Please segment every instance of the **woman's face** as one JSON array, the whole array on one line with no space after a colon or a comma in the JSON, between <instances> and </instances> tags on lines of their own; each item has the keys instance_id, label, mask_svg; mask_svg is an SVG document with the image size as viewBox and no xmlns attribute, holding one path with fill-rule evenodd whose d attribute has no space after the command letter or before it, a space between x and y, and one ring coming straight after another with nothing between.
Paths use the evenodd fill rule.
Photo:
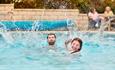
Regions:
<instances>
[{"instance_id":1,"label":"woman's face","mask_svg":"<svg viewBox=\"0 0 115 70\"><path fill-rule=\"evenodd\" d=\"M77 51L80 49L80 43L76 40L75 40L71 43L72 49L72 50Z\"/></svg>"},{"instance_id":2,"label":"woman's face","mask_svg":"<svg viewBox=\"0 0 115 70\"><path fill-rule=\"evenodd\" d=\"M110 11L111 10L110 7L106 7L106 11Z\"/></svg>"}]
</instances>

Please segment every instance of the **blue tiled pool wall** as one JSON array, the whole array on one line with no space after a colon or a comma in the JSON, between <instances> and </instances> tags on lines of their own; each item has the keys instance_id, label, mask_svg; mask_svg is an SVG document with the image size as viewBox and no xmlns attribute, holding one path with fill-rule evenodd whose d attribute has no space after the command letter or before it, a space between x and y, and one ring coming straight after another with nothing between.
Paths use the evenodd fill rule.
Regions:
<instances>
[{"instance_id":1,"label":"blue tiled pool wall","mask_svg":"<svg viewBox=\"0 0 115 70\"><path fill-rule=\"evenodd\" d=\"M44 20L38 21L40 20L34 21L26 20L28 21L0 21L0 27L1 27L5 30L10 30L8 31L12 30L10 31L15 30L50 30L62 28L65 27L63 28L67 28L67 26L69 23L70 25L72 21L70 20L51 20L53 21L48 20ZM6 26L4 28L1 26Z\"/></svg>"}]
</instances>

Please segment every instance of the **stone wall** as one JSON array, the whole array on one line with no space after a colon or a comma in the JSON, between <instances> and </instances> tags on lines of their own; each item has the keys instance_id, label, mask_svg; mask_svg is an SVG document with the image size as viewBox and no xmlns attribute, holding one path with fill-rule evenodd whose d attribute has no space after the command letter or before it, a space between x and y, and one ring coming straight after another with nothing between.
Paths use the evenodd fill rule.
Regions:
<instances>
[{"instance_id":1,"label":"stone wall","mask_svg":"<svg viewBox=\"0 0 115 70\"><path fill-rule=\"evenodd\" d=\"M12 17L11 13L14 8L14 5L12 4L0 4L0 20L12 20L11 17Z\"/></svg>"},{"instance_id":2,"label":"stone wall","mask_svg":"<svg viewBox=\"0 0 115 70\"><path fill-rule=\"evenodd\" d=\"M89 24L87 14L79 14L77 20L78 23L77 24L79 30L87 30L88 28L88 22Z\"/></svg>"},{"instance_id":3,"label":"stone wall","mask_svg":"<svg viewBox=\"0 0 115 70\"><path fill-rule=\"evenodd\" d=\"M52 20L65 19L69 18L72 19L76 19L79 13L80 12L76 9L14 9L14 5L12 4L0 4L0 19L3 20L40 20L38 19L45 20Z\"/></svg>"},{"instance_id":4,"label":"stone wall","mask_svg":"<svg viewBox=\"0 0 115 70\"><path fill-rule=\"evenodd\" d=\"M38 19L43 20L57 20L62 19L73 18L77 18L79 12L77 11L79 10L67 9L68 10L64 9L14 9L13 14L14 21L15 20L40 20Z\"/></svg>"},{"instance_id":5,"label":"stone wall","mask_svg":"<svg viewBox=\"0 0 115 70\"><path fill-rule=\"evenodd\" d=\"M0 19L1 21L10 20L57 20L66 19L70 19L75 20L75 21L77 24L78 29L81 30L86 30L87 28L88 19L86 14L79 14L79 11L76 9L14 9L14 5L12 4L0 4Z\"/></svg>"}]
</instances>

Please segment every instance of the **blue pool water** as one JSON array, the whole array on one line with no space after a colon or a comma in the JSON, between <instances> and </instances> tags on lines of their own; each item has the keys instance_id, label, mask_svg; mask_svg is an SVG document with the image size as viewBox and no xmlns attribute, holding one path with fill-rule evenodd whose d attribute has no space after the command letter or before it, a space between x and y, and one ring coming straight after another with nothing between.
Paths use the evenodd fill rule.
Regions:
<instances>
[{"instance_id":1,"label":"blue pool water","mask_svg":"<svg viewBox=\"0 0 115 70\"><path fill-rule=\"evenodd\" d=\"M67 25L71 23L71 20L51 20L53 21L47 20L43 20L39 21L1 21L0 24L0 28L3 28L4 25L4 30L43 30L41 31L46 30L52 30L62 28L67 28Z\"/></svg>"},{"instance_id":2,"label":"blue pool water","mask_svg":"<svg viewBox=\"0 0 115 70\"><path fill-rule=\"evenodd\" d=\"M6 32L8 33L4 33L0 34L0 70L114 70L115 68L115 34L104 34L104 36L100 38L96 34L92 33L88 33L82 32L77 33L76 37L80 37L83 41L83 47L80 53L78 54L74 54L72 55L67 52L64 47L64 43L68 38L67 32L57 33L56 34L57 37L56 42L56 46L58 51L46 50L47 47L47 33L33 32ZM46 47L46 48L43 48L43 46Z\"/></svg>"}]
</instances>

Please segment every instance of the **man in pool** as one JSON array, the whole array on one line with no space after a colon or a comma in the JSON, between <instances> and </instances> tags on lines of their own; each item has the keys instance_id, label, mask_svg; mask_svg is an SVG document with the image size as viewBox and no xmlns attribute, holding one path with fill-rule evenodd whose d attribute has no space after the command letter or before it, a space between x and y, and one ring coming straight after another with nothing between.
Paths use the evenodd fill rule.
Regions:
<instances>
[{"instance_id":1,"label":"man in pool","mask_svg":"<svg viewBox=\"0 0 115 70\"><path fill-rule=\"evenodd\" d=\"M65 42L66 48L71 54L78 52L80 52L80 51L82 47L82 40L79 38L74 38L73 40L69 40ZM71 46L69 48L68 46L69 42Z\"/></svg>"},{"instance_id":2,"label":"man in pool","mask_svg":"<svg viewBox=\"0 0 115 70\"><path fill-rule=\"evenodd\" d=\"M48 49L56 50L55 44L56 40L56 35L53 33L49 33L51 34L48 34L47 38L48 46L49 44Z\"/></svg>"}]
</instances>

